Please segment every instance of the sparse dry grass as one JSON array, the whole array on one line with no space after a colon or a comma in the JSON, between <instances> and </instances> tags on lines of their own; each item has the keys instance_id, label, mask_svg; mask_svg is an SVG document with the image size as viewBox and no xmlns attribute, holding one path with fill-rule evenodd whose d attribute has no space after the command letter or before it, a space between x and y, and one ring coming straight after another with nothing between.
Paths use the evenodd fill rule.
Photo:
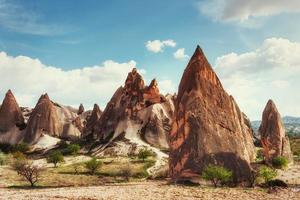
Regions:
<instances>
[{"instance_id":1,"label":"sparse dry grass","mask_svg":"<svg viewBox=\"0 0 300 200\"><path fill-rule=\"evenodd\" d=\"M124 157L114 158L106 158L100 159L103 163L102 167L93 175L88 174L88 173L84 166L85 161L80 162L79 163L75 156L74 159L78 162L74 163L67 163L57 167L59 168L48 167L43 173L37 185L44 187L58 187L89 186L102 185L106 183L111 183L122 182L126 180L122 175L122 169L129 164L132 171L132 175L131 180L136 181L140 180L148 176L146 170L155 163L154 158L151 158L144 162L137 161L137 160ZM0 187L9 187L26 186L27 182L17 175L17 173L11 169L9 165L4 166L0 167L0 176L1 178ZM75 170L75 166L78 168Z\"/></svg>"}]
</instances>

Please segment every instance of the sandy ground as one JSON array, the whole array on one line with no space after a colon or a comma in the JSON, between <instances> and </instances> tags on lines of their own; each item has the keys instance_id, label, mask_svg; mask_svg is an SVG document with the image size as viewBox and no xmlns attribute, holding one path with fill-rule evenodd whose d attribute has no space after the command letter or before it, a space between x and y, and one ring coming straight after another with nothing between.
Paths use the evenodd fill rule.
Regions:
<instances>
[{"instance_id":1,"label":"sandy ground","mask_svg":"<svg viewBox=\"0 0 300 200\"><path fill-rule=\"evenodd\" d=\"M280 200L284 199L289 200L300 200L300 188L281 189L274 193L270 194L261 189L225 188L218 188L192 187L171 185L167 185L166 182L158 181L151 181L149 182L119 184L115 184L103 186L83 187L62 188L40 189L35 189L31 190L27 189L8 189L0 188L0 199L6 200L10 199L27 200L55 200L59 199L70 200L92 200L99 199L112 200L116 199L123 200L137 199L146 200L161 200L159 199L182 200L198 199L231 200L237 199L248 200Z\"/></svg>"}]
</instances>

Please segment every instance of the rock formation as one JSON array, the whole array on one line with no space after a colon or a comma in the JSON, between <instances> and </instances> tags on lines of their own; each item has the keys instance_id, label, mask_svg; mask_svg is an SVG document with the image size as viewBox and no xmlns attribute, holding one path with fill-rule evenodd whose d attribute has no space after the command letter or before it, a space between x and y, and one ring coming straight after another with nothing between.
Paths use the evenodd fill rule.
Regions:
<instances>
[{"instance_id":1,"label":"rock formation","mask_svg":"<svg viewBox=\"0 0 300 200\"><path fill-rule=\"evenodd\" d=\"M266 162L270 163L274 157L281 156L287 157L291 163L293 158L293 157L291 152L289 140L287 136L285 134L285 130L282 122L281 117L273 101L269 100L263 112L262 116L262 120L261 124L259 128L259 133L261 136L261 143L263 147L264 153L265 158Z\"/></svg>"},{"instance_id":2,"label":"rock formation","mask_svg":"<svg viewBox=\"0 0 300 200\"><path fill-rule=\"evenodd\" d=\"M90 115L86 118L86 122L85 127L83 132L83 136L84 138L88 137L92 137L96 134L95 132L95 128L98 121L99 120L102 113L102 112L97 104L94 104L93 110L92 111Z\"/></svg>"},{"instance_id":3,"label":"rock formation","mask_svg":"<svg viewBox=\"0 0 300 200\"><path fill-rule=\"evenodd\" d=\"M188 64L185 70L179 86L178 95L175 102L175 115L170 136L170 158L169 160L170 174L173 181L188 180L198 177L206 165L212 164L221 165L233 171L233 178L235 182L246 181L250 176L250 163L254 156L254 147L252 137L252 130L248 119L239 109L233 98L227 94L217 76L213 70L199 46L198 46L194 54Z\"/></svg>"},{"instance_id":4,"label":"rock formation","mask_svg":"<svg viewBox=\"0 0 300 200\"><path fill-rule=\"evenodd\" d=\"M6 132L10 130L12 128L16 126L20 129L24 129L25 127L24 118L22 114L21 110L11 90L8 90L8 91L6 94L0 109L0 135L2 131L3 132Z\"/></svg>"},{"instance_id":5,"label":"rock formation","mask_svg":"<svg viewBox=\"0 0 300 200\"><path fill-rule=\"evenodd\" d=\"M112 138L117 136L122 133L119 132L121 124L125 121L133 120L135 123L142 124L146 123L147 119L139 118L138 116L138 112L156 103L163 103L165 100L163 96L159 94L159 92L156 80L152 81L149 87L145 87L144 81L142 77L135 68L128 74L125 82L125 86L117 89L117 90L107 105L104 111L97 124L96 131L96 138L101 141L108 141Z\"/></svg>"},{"instance_id":6,"label":"rock formation","mask_svg":"<svg viewBox=\"0 0 300 200\"><path fill-rule=\"evenodd\" d=\"M77 114L79 115L83 113L84 112L84 108L83 104L80 104Z\"/></svg>"},{"instance_id":7,"label":"rock formation","mask_svg":"<svg viewBox=\"0 0 300 200\"><path fill-rule=\"evenodd\" d=\"M38 102L33 110L29 119L24 140L27 143L34 143L40 138L43 133L53 136L60 136L58 135L62 132L62 128L60 125L59 119L57 114L55 108L54 104L53 104L46 93L39 98Z\"/></svg>"},{"instance_id":8,"label":"rock formation","mask_svg":"<svg viewBox=\"0 0 300 200\"><path fill-rule=\"evenodd\" d=\"M56 103L52 102L47 94L43 94L39 99L28 120L27 129L26 127L24 138L24 142L31 144L35 144L39 139L43 135L47 135L60 138L67 139L72 139L77 138L81 136L81 131L75 126L78 125L78 121L76 122L77 115L74 110L68 107L62 106Z\"/></svg>"},{"instance_id":9,"label":"rock formation","mask_svg":"<svg viewBox=\"0 0 300 200\"><path fill-rule=\"evenodd\" d=\"M157 81L154 79L149 86L145 86L143 78L134 67L134 69L127 76L124 87L119 87L107 105L99 120L94 120L88 119L86 128L88 130L94 130L92 131L87 131L84 137L91 138L101 144L94 150L101 155L105 149L105 153L118 152L117 155L123 154L124 155L133 153L137 148L131 148L135 146L141 147L146 146L156 151L161 148L164 149L168 149L168 136L170 129L174 112L173 96L169 95L165 97L159 93ZM158 153L164 160L167 155ZM93 124L97 121L95 126L88 123Z\"/></svg>"}]
</instances>

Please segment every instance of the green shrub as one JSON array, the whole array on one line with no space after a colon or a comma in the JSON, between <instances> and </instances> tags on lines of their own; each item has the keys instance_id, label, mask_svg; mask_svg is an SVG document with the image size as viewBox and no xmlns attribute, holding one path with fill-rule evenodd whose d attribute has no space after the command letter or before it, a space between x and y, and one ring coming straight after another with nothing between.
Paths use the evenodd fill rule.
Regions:
<instances>
[{"instance_id":1,"label":"green shrub","mask_svg":"<svg viewBox=\"0 0 300 200\"><path fill-rule=\"evenodd\" d=\"M53 151L47 158L47 162L49 163L53 163L55 168L56 168L58 163L60 163L64 162L64 158L62 153L60 152L62 151L55 150L57 151Z\"/></svg>"},{"instance_id":2,"label":"green shrub","mask_svg":"<svg viewBox=\"0 0 300 200\"><path fill-rule=\"evenodd\" d=\"M25 153L30 150L29 145L25 143L19 143L21 144L17 144L12 147L12 152L20 152Z\"/></svg>"},{"instance_id":3,"label":"green shrub","mask_svg":"<svg viewBox=\"0 0 300 200\"><path fill-rule=\"evenodd\" d=\"M277 176L277 172L276 170L266 166L262 166L261 168L260 166L258 173L258 177L263 179L265 183L266 183L272 180Z\"/></svg>"},{"instance_id":4,"label":"green shrub","mask_svg":"<svg viewBox=\"0 0 300 200\"><path fill-rule=\"evenodd\" d=\"M102 166L102 162L97 160L96 158L93 158L85 163L85 167L91 175L95 174L96 171Z\"/></svg>"},{"instance_id":5,"label":"green shrub","mask_svg":"<svg viewBox=\"0 0 300 200\"><path fill-rule=\"evenodd\" d=\"M68 145L66 149L67 149L67 154L72 155L77 155L80 150L80 145L78 144L72 144Z\"/></svg>"},{"instance_id":6,"label":"green shrub","mask_svg":"<svg viewBox=\"0 0 300 200\"><path fill-rule=\"evenodd\" d=\"M264 156L263 149L257 149L256 152L256 160L257 162L262 161L264 160Z\"/></svg>"},{"instance_id":7,"label":"green shrub","mask_svg":"<svg viewBox=\"0 0 300 200\"><path fill-rule=\"evenodd\" d=\"M231 180L232 176L232 172L229 170L223 167L219 166L210 165L206 167L205 168L202 173L202 178L204 178L204 179L212 182L215 187L220 183L225 183Z\"/></svg>"},{"instance_id":8,"label":"green shrub","mask_svg":"<svg viewBox=\"0 0 300 200\"><path fill-rule=\"evenodd\" d=\"M3 165L7 164L6 163L6 155L2 152L0 150L0 166Z\"/></svg>"},{"instance_id":9,"label":"green shrub","mask_svg":"<svg viewBox=\"0 0 300 200\"><path fill-rule=\"evenodd\" d=\"M282 169L287 167L288 165L288 160L287 158L282 156L279 156L272 159L272 166L278 169Z\"/></svg>"},{"instance_id":10,"label":"green shrub","mask_svg":"<svg viewBox=\"0 0 300 200\"><path fill-rule=\"evenodd\" d=\"M80 149L81 148L79 144L73 144L61 143L60 145L60 149L63 149L61 150L64 155L77 155L79 153Z\"/></svg>"},{"instance_id":11,"label":"green shrub","mask_svg":"<svg viewBox=\"0 0 300 200\"><path fill-rule=\"evenodd\" d=\"M149 150L146 148L142 149L140 149L138 155L137 155L139 159L143 161L144 162L148 157L153 156L153 152Z\"/></svg>"}]
</instances>

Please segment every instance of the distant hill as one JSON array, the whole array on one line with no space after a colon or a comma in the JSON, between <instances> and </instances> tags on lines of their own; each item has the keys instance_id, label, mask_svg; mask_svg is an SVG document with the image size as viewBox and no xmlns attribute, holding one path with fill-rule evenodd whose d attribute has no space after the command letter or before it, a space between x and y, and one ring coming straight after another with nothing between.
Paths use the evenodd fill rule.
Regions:
<instances>
[{"instance_id":1,"label":"distant hill","mask_svg":"<svg viewBox=\"0 0 300 200\"><path fill-rule=\"evenodd\" d=\"M281 118L284 124L286 131L287 134L292 137L295 136L300 136L300 117L285 116ZM257 136L257 134L258 130L261 123L262 122L258 120L256 121L252 121L251 124L254 131Z\"/></svg>"}]
</instances>

